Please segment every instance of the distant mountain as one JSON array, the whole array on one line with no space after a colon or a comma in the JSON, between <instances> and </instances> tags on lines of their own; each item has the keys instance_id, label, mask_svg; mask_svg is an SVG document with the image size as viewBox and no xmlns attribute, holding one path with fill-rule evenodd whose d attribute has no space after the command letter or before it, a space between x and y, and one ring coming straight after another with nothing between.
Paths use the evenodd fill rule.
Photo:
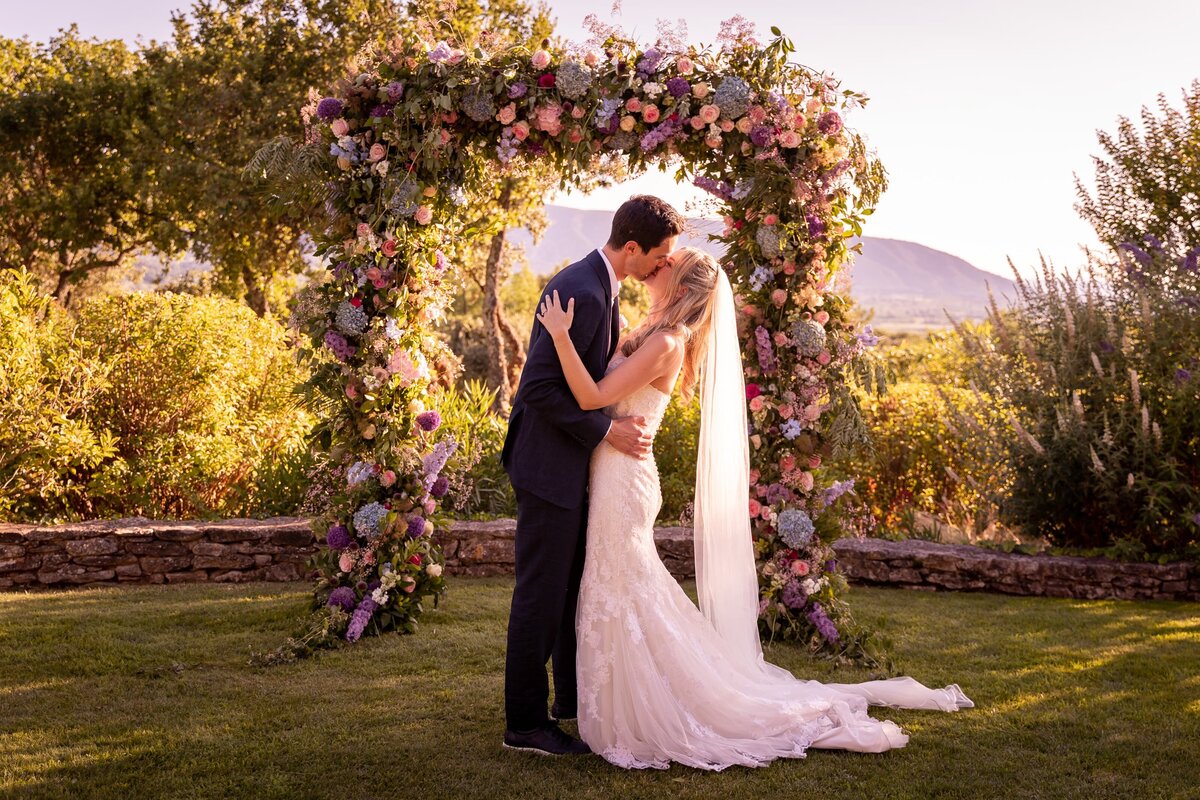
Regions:
<instances>
[{"instance_id":1,"label":"distant mountain","mask_svg":"<svg viewBox=\"0 0 1200 800\"><path fill-rule=\"evenodd\" d=\"M874 325L894 330L918 330L947 326L946 311L956 319L982 319L986 314L988 284L1002 307L1014 293L1014 284L1010 279L977 268L961 258L915 243L890 239L863 237L863 253L856 258L852 272L852 295L861 305L875 309ZM525 246L531 270L539 274L549 273L564 263L575 261L606 239L613 212L574 209L558 206L547 206L549 225L540 243L534 245L527 230L517 229L510 232L510 241ZM721 230L722 222L709 219L692 219L679 244L698 247L719 255L723 248L707 239L707 233Z\"/></svg>"}]
</instances>

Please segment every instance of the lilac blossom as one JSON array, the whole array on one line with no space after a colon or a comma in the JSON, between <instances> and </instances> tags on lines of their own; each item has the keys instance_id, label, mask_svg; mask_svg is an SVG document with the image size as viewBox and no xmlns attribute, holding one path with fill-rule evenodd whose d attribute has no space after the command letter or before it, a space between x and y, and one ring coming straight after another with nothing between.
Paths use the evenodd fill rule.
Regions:
<instances>
[{"instance_id":1,"label":"lilac blossom","mask_svg":"<svg viewBox=\"0 0 1200 800\"><path fill-rule=\"evenodd\" d=\"M349 642L356 642L361 636L379 604L368 596L363 598L353 613L344 638Z\"/></svg>"},{"instance_id":2,"label":"lilac blossom","mask_svg":"<svg viewBox=\"0 0 1200 800\"><path fill-rule=\"evenodd\" d=\"M776 363L769 331L764 327L760 325L755 329L755 339L759 363L764 375L769 375L774 374L776 367Z\"/></svg>"},{"instance_id":3,"label":"lilac blossom","mask_svg":"<svg viewBox=\"0 0 1200 800\"><path fill-rule=\"evenodd\" d=\"M831 643L838 641L839 635L836 627L819 603L814 601L811 605L806 615L809 620L825 640Z\"/></svg>"}]
</instances>

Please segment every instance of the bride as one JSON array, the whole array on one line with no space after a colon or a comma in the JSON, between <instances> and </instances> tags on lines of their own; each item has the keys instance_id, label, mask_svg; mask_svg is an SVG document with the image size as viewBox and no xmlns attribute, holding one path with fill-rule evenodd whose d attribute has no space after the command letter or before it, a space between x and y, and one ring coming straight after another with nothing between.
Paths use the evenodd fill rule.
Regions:
<instances>
[{"instance_id":1,"label":"bride","mask_svg":"<svg viewBox=\"0 0 1200 800\"><path fill-rule=\"evenodd\" d=\"M762 766L779 757L804 757L809 747L878 752L904 746L908 738L895 723L869 717L867 704L949 711L974 706L956 685L933 690L908 677L854 684L829 684L799 679L763 659L757 625L758 588L747 509L749 454L745 397L732 291L728 279L712 257L696 248L683 248L645 281L652 303L649 317L622 343L599 384L590 377L568 335L574 312L573 298L561 307L557 291L540 305L538 318L552 337L571 391L582 409L605 408L613 417L642 415L654 435L676 384L686 400L701 383L701 423L695 499L695 549L699 608L694 605L658 558L652 528L662 501L654 458L635 458L602 443L591 456L586 558L576 618L579 732L591 750L624 768L666 768L672 762L715 771L734 765Z\"/></svg>"}]
</instances>

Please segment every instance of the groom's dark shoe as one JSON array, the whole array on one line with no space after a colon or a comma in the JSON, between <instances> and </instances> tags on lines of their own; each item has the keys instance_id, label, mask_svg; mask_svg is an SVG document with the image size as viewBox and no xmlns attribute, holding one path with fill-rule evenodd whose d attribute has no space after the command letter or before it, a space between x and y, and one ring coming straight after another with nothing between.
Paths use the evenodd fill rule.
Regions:
<instances>
[{"instance_id":1,"label":"groom's dark shoe","mask_svg":"<svg viewBox=\"0 0 1200 800\"><path fill-rule=\"evenodd\" d=\"M553 722L545 727L528 732L505 731L503 742L505 748L537 753L545 755L574 755L592 753L587 744L565 733Z\"/></svg>"},{"instance_id":2,"label":"groom's dark shoe","mask_svg":"<svg viewBox=\"0 0 1200 800\"><path fill-rule=\"evenodd\" d=\"M561 707L556 700L551 706L550 715L550 719L555 722L574 721L577 719L577 712L575 707L565 708Z\"/></svg>"}]
</instances>

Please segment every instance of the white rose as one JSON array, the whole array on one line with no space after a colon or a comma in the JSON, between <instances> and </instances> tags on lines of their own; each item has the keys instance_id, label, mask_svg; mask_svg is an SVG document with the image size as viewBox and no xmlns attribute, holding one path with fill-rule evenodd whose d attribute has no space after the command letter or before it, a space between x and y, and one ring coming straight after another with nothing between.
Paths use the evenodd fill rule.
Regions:
<instances>
[{"instance_id":1,"label":"white rose","mask_svg":"<svg viewBox=\"0 0 1200 800\"><path fill-rule=\"evenodd\" d=\"M430 576L436 578L441 576L443 572L442 564L432 563L425 568L426 573Z\"/></svg>"}]
</instances>

